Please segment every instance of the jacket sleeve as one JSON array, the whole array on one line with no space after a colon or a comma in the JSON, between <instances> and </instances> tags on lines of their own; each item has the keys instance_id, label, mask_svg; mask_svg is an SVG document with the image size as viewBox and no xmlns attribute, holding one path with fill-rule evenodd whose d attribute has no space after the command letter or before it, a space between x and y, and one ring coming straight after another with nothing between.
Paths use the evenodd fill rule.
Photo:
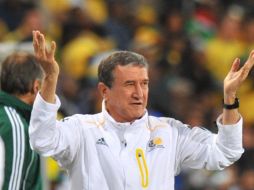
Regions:
<instances>
[{"instance_id":1,"label":"jacket sleeve","mask_svg":"<svg viewBox=\"0 0 254 190\"><path fill-rule=\"evenodd\" d=\"M57 111L60 106L60 102L58 97L56 95L56 103L52 104L45 102L38 92L34 103L30 121L29 131L30 143L32 149L36 151L43 156L53 156L63 167L68 165L74 158L79 146L80 138L80 133L79 128L77 124L78 121L75 115L71 117L65 119L61 121L56 121Z\"/></svg>"},{"instance_id":2,"label":"jacket sleeve","mask_svg":"<svg viewBox=\"0 0 254 190\"><path fill-rule=\"evenodd\" d=\"M182 168L204 169L213 170L220 170L232 164L239 159L244 151L242 144L242 117L236 124L230 125L223 125L220 123L221 115L217 120L218 134L214 134L207 130L203 128L198 127L190 128L183 124L175 120L175 125L177 125L178 135L176 153L177 170L176 173L179 173Z\"/></svg>"}]
</instances>

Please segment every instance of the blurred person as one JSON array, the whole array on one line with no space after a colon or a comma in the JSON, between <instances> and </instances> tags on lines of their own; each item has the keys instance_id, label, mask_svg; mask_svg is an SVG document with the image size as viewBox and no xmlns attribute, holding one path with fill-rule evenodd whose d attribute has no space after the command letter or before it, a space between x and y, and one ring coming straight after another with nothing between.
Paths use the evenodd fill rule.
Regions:
<instances>
[{"instance_id":1,"label":"blurred person","mask_svg":"<svg viewBox=\"0 0 254 190\"><path fill-rule=\"evenodd\" d=\"M219 3L217 0L211 1L202 0L200 1L195 1L194 5L192 6L196 8L191 12L190 18L185 19L187 20L185 28L192 43L195 49L199 51L203 49L206 42L213 37L216 30L216 17L218 13L221 8ZM187 16L189 15L184 15Z\"/></svg>"},{"instance_id":2,"label":"blurred person","mask_svg":"<svg viewBox=\"0 0 254 190\"><path fill-rule=\"evenodd\" d=\"M5 35L9 32L6 24L5 21L0 18L0 42L2 42L4 38Z\"/></svg>"},{"instance_id":3,"label":"blurred person","mask_svg":"<svg viewBox=\"0 0 254 190\"><path fill-rule=\"evenodd\" d=\"M170 67L171 73L168 75L172 75L176 74L188 79L193 83L194 87L194 91L198 93L202 93L204 91L209 91L214 88L213 79L207 68L205 67L204 58L204 54L194 46L198 43L193 44L191 42L194 37L188 37L185 27L186 23L185 15L178 10L174 9L168 12L164 17L164 32L166 37L165 40L166 40L164 49L165 53L165 57Z\"/></svg>"},{"instance_id":4,"label":"blurred person","mask_svg":"<svg viewBox=\"0 0 254 190\"><path fill-rule=\"evenodd\" d=\"M62 21L62 25L61 46L64 46L70 42L78 36L79 36L82 31L86 30L91 29L93 24L91 20L86 14L80 7L73 7L64 13L65 14L65 18Z\"/></svg>"},{"instance_id":5,"label":"blurred person","mask_svg":"<svg viewBox=\"0 0 254 190\"><path fill-rule=\"evenodd\" d=\"M160 31L154 27L146 26L141 26L136 28L133 38L130 45L130 49L143 55L148 59L151 66L153 67L158 61L160 57L161 49L162 49L161 44L162 39Z\"/></svg>"},{"instance_id":6,"label":"blurred person","mask_svg":"<svg viewBox=\"0 0 254 190\"><path fill-rule=\"evenodd\" d=\"M62 73L62 74L59 78L57 93L61 102L61 109L59 109L59 111L64 117L70 115L77 113L85 114L90 113L96 113L95 109L97 103L96 98L97 100L98 95L96 95L97 90L94 84L87 79L82 81L83 84L79 81L68 75L68 73Z\"/></svg>"},{"instance_id":7,"label":"blurred person","mask_svg":"<svg viewBox=\"0 0 254 190\"><path fill-rule=\"evenodd\" d=\"M219 23L218 30L215 36L208 41L205 45L204 53L205 53L206 66L216 81L220 83L223 79L227 70L230 68L230 62L236 57L241 57L244 51L244 45L241 34L242 28L243 11L242 7L237 6L233 4L226 12Z\"/></svg>"},{"instance_id":8,"label":"blurred person","mask_svg":"<svg viewBox=\"0 0 254 190\"><path fill-rule=\"evenodd\" d=\"M190 98L193 100L198 95L199 99L203 93L204 94L210 91L215 88L214 82L210 74L204 65L204 57L202 53L197 51L193 48L193 45L187 37L185 29L184 30L185 20L184 14L179 11L181 10L173 9L162 18L163 24L164 32L163 36L166 36L163 49L164 64L168 71L165 73L167 80L170 85L170 94L175 96L170 96L170 100L167 98L169 102L168 108L171 108L171 113L176 113L176 107L183 107L184 108L177 113L182 114L181 118L174 114L173 117L177 117L184 121L184 117L188 114L186 114L185 103L181 103L179 97L180 97L185 93L175 94L172 90L177 87L180 88L184 88L184 85L180 85L181 81L185 81L183 84L190 86L190 91L189 95L185 99L187 103ZM162 94L164 90L160 92ZM208 111L207 107L205 111ZM162 104L165 102L163 100Z\"/></svg>"},{"instance_id":9,"label":"blurred person","mask_svg":"<svg viewBox=\"0 0 254 190\"><path fill-rule=\"evenodd\" d=\"M24 15L21 20L20 23L15 30L12 31L8 33L7 34L4 38L5 41L22 42L27 42L32 41L32 36L31 34L32 30L44 30L43 22L43 18L39 10L36 6L31 4L24 12Z\"/></svg>"},{"instance_id":10,"label":"blurred person","mask_svg":"<svg viewBox=\"0 0 254 190\"><path fill-rule=\"evenodd\" d=\"M156 3L143 2L143 3L136 4L135 17L136 26L156 26L158 23L158 13L156 9Z\"/></svg>"},{"instance_id":11,"label":"blurred person","mask_svg":"<svg viewBox=\"0 0 254 190\"><path fill-rule=\"evenodd\" d=\"M8 1L10 0L0 0L0 16L1 20L3 20L9 30L12 31L16 29L14 28L17 28L25 14L26 10L30 8L33 3L26 1L14 0Z\"/></svg>"},{"instance_id":12,"label":"blurred person","mask_svg":"<svg viewBox=\"0 0 254 190\"><path fill-rule=\"evenodd\" d=\"M108 8L108 17L105 23L104 24L105 30L107 34L108 35L113 38L116 43L116 47L121 50L127 49L131 40L134 27L133 28L133 23L136 19L133 19L133 12L128 10L132 9L131 8L128 4L129 3L128 1L120 0L116 1L114 0L110 0L107 5L108 5L107 10Z\"/></svg>"},{"instance_id":13,"label":"blurred person","mask_svg":"<svg viewBox=\"0 0 254 190\"><path fill-rule=\"evenodd\" d=\"M64 116L68 115L72 115L76 113L81 112L79 105L78 94L79 96L80 87L78 81L73 78L66 73L59 77L59 88L58 92L62 105L60 110L59 110L63 115Z\"/></svg>"},{"instance_id":14,"label":"blurred person","mask_svg":"<svg viewBox=\"0 0 254 190\"><path fill-rule=\"evenodd\" d=\"M47 10L49 13L50 14L55 14L55 16L58 15L65 15L63 14L71 8L71 6L76 6L74 5L79 6L75 4L72 4L72 2L68 0L60 0L56 1L48 0L43 0L41 1L41 5L45 10L43 11Z\"/></svg>"},{"instance_id":15,"label":"blurred person","mask_svg":"<svg viewBox=\"0 0 254 190\"><path fill-rule=\"evenodd\" d=\"M148 95L148 64L143 56L130 51L116 51L101 61L98 70L99 81L98 89L103 98L102 112L94 115L84 115L78 114L65 118L61 121L56 121L56 113L60 106L60 102L55 93L59 71L59 66L55 59L56 43L52 42L50 51L46 48L44 35L38 31L34 31L34 50L45 72L45 77L40 91L37 95L33 108L29 130L31 147L44 156L53 156L63 168L67 170L70 176L71 189L108 189L112 190L127 189L174 189L174 176L180 173L183 168L189 168L215 170L221 170L238 160L243 152L242 143L242 124L243 120L238 111L239 103L236 98L236 92L246 78L254 63L254 51L251 52L249 58L243 67L239 67L240 61L237 57L234 61L232 66L224 81L224 96L223 111L217 120L219 131L217 135L198 127L190 128L186 125L172 118L162 118L149 116L146 110Z\"/></svg>"},{"instance_id":16,"label":"blurred person","mask_svg":"<svg viewBox=\"0 0 254 190\"><path fill-rule=\"evenodd\" d=\"M244 170L240 177L240 190L254 190L254 169L252 168L253 169L248 169Z\"/></svg>"},{"instance_id":17,"label":"blurred person","mask_svg":"<svg viewBox=\"0 0 254 190\"><path fill-rule=\"evenodd\" d=\"M3 142L1 136L0 138L0 188L1 190L3 185L4 179L4 163L5 159L4 161L5 155L5 151Z\"/></svg>"},{"instance_id":18,"label":"blurred person","mask_svg":"<svg viewBox=\"0 0 254 190\"><path fill-rule=\"evenodd\" d=\"M108 17L107 3L108 3L107 1L103 0L96 0L98 1L91 0L87 0L83 2L84 9L89 16L96 24L100 25L105 23ZM94 11L95 10L97 11Z\"/></svg>"},{"instance_id":19,"label":"blurred person","mask_svg":"<svg viewBox=\"0 0 254 190\"><path fill-rule=\"evenodd\" d=\"M68 72L68 74L72 77L77 80L81 80L87 76L89 72L89 62L93 56L102 51L113 48L112 47L110 41L105 40L107 39L102 38L91 31L84 31L79 35L77 36L64 46L62 50L62 59L63 63L62 64L64 71Z\"/></svg>"},{"instance_id":20,"label":"blurred person","mask_svg":"<svg viewBox=\"0 0 254 190\"><path fill-rule=\"evenodd\" d=\"M33 103L36 95L40 87L43 76L43 71L37 60L34 56L24 52L17 53L14 53L8 56L2 63L0 79L1 83L0 100L0 135L3 141L5 149L4 177L3 190L12 190L25 189L42 190L42 182L40 170L40 157L36 152L32 151L29 144L28 129L28 125Z\"/></svg>"},{"instance_id":21,"label":"blurred person","mask_svg":"<svg viewBox=\"0 0 254 190\"><path fill-rule=\"evenodd\" d=\"M253 35L254 31L254 7L251 12L251 13L246 14L246 16L244 20L244 28L245 32L244 32L246 44L247 45L247 49L249 50L254 47L254 39Z\"/></svg>"}]
</instances>

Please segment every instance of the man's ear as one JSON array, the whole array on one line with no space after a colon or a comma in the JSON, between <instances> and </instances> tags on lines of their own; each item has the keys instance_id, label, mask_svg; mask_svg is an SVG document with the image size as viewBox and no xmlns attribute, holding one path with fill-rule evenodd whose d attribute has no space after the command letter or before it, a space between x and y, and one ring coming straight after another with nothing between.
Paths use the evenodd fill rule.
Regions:
<instances>
[{"instance_id":1,"label":"man's ear","mask_svg":"<svg viewBox=\"0 0 254 190\"><path fill-rule=\"evenodd\" d=\"M105 99L106 101L110 88L109 90L109 86L108 88L104 83L100 82L99 81L97 88L98 86L98 89L100 93L104 100Z\"/></svg>"},{"instance_id":2,"label":"man's ear","mask_svg":"<svg viewBox=\"0 0 254 190\"><path fill-rule=\"evenodd\" d=\"M37 79L33 82L32 93L37 94L41 87L41 81Z\"/></svg>"}]
</instances>

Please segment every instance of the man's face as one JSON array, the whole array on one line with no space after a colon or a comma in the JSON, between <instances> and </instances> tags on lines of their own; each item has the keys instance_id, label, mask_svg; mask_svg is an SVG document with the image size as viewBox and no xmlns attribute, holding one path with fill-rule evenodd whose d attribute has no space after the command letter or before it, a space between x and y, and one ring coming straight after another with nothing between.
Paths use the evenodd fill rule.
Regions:
<instances>
[{"instance_id":1,"label":"man's face","mask_svg":"<svg viewBox=\"0 0 254 190\"><path fill-rule=\"evenodd\" d=\"M143 116L147 105L148 93L148 83L149 81L148 76L148 72L146 67L141 67L133 65L121 66L118 65L113 72L114 78L113 82L112 87L105 90L105 96L104 96L106 103L106 109L115 120L119 122L131 122Z\"/></svg>"}]
</instances>

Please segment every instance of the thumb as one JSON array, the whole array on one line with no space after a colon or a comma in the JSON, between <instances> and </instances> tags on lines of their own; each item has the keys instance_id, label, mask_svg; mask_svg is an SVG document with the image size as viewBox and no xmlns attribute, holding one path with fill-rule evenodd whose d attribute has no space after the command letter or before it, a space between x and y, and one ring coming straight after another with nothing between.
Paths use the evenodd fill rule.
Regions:
<instances>
[{"instance_id":1,"label":"thumb","mask_svg":"<svg viewBox=\"0 0 254 190\"><path fill-rule=\"evenodd\" d=\"M239 70L240 63L240 59L239 58L235 58L235 59L231 67L230 72L235 72Z\"/></svg>"},{"instance_id":2,"label":"thumb","mask_svg":"<svg viewBox=\"0 0 254 190\"><path fill-rule=\"evenodd\" d=\"M49 57L52 59L54 59L56 47L56 45L55 41L52 41L51 43L51 47L49 53Z\"/></svg>"}]
</instances>

